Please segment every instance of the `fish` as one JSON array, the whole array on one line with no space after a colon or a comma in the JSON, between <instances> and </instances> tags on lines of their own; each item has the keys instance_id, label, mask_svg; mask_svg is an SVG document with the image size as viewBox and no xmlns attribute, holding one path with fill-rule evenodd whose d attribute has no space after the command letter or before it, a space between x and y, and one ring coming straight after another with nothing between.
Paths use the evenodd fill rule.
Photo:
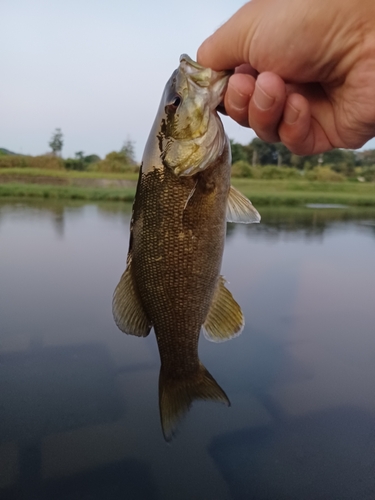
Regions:
<instances>
[{"instance_id":1,"label":"fish","mask_svg":"<svg viewBox=\"0 0 375 500\"><path fill-rule=\"evenodd\" d=\"M219 72L201 66L184 53L180 58L179 65L166 84L157 114L144 150L132 212L129 247L125 270L113 294L113 315L118 328L127 334L145 338L154 328L161 362L159 381L159 405L162 431L167 442L172 439L180 421L195 400L210 400L230 405L227 395L200 361L198 354L198 343L201 331L208 340L219 342L238 336L244 328L244 317L241 309L226 286L226 281L220 274L226 231L226 222L255 223L260 222L260 215L248 199L230 185L231 165L230 144L217 110L222 102L230 73L226 71Z\"/></svg>"}]
</instances>

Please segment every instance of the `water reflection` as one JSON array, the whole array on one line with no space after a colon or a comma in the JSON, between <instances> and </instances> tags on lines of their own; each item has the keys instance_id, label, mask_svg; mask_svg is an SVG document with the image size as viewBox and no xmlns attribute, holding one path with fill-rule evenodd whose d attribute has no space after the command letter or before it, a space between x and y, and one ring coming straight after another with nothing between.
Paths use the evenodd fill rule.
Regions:
<instances>
[{"instance_id":1,"label":"water reflection","mask_svg":"<svg viewBox=\"0 0 375 500\"><path fill-rule=\"evenodd\" d=\"M328 231L344 225L351 221L355 221L356 225L375 237L374 209L366 207L321 208L309 207L262 207L262 224L241 225L229 223L227 227L227 238L231 237L237 231L248 231L251 238L255 231L257 236L261 235L271 240L286 234L300 238L301 236L310 239L319 239ZM66 217L81 216L88 204L81 201L66 201L56 200L47 202L43 200L31 200L11 203L0 200L0 228L4 218L13 220L20 217L24 220L40 219L45 216L53 225L57 234L63 236ZM111 219L115 216L123 221L124 225L128 224L132 203L104 202L95 205L101 217Z\"/></svg>"},{"instance_id":2,"label":"water reflection","mask_svg":"<svg viewBox=\"0 0 375 500\"><path fill-rule=\"evenodd\" d=\"M232 499L294 499L298 500L319 499L372 499L375 491L375 481L371 466L374 460L373 440L374 424L373 415L348 406L321 411L304 416L296 417L273 425L246 428L214 438L209 448L211 455L230 487ZM368 480L358 481L358 470L363 471Z\"/></svg>"},{"instance_id":3,"label":"water reflection","mask_svg":"<svg viewBox=\"0 0 375 500\"><path fill-rule=\"evenodd\" d=\"M0 204L0 498L5 499L97 498L162 499L312 499L339 498L345 500L374 498L375 401L373 393L375 340L373 299L375 290L374 239L375 212L367 209L326 211L313 209L262 209L262 226L230 229L222 269L231 280L229 287L245 312L246 326L242 335L229 343L212 345L202 339L199 346L200 358L231 398L232 408L198 402L183 424L177 440L167 447L160 433L157 399L159 356L154 335L142 340L123 336L112 322L111 295L125 264L130 208L122 204L92 205L37 202L7 203ZM54 220L57 215L63 222L64 232L57 232Z\"/></svg>"},{"instance_id":4,"label":"water reflection","mask_svg":"<svg viewBox=\"0 0 375 500\"><path fill-rule=\"evenodd\" d=\"M24 221L29 220L29 221L45 219L49 221L53 226L58 236L64 237L65 224L67 216L71 220L73 216L80 217L87 206L87 204L81 201L67 200L50 200L46 201L41 199L22 201L9 201L0 199L0 231L2 222L6 220L7 222L21 218ZM110 219L115 214L118 216L122 214L124 219L124 223L127 223L129 214L131 213L132 203L115 203L107 202L98 205L98 209L103 217L107 215Z\"/></svg>"},{"instance_id":5,"label":"water reflection","mask_svg":"<svg viewBox=\"0 0 375 500\"><path fill-rule=\"evenodd\" d=\"M2 430L10 440L17 439L26 443L37 443L44 434L63 432L86 425L91 425L114 421L119 417L121 408L120 398L115 380L116 371L105 344L88 344L72 346L40 346L31 341L30 348L24 351L8 352L3 353L1 358L2 368L2 375L7 382L1 385L2 403L4 407L2 415ZM27 378L23 377L26 373L30 374Z\"/></svg>"},{"instance_id":6,"label":"water reflection","mask_svg":"<svg viewBox=\"0 0 375 500\"><path fill-rule=\"evenodd\" d=\"M306 207L302 208L295 208L283 207L273 208L263 207L262 212L262 223L258 225L251 225L245 226L244 230L247 231L249 237L253 237L254 232L259 236L271 241L287 236L295 238L299 238L303 237L308 240L320 240L329 231L337 229L351 221L354 221L367 232L371 235L375 237L375 226L373 222L374 213L374 209L358 208L342 208L326 209L310 208ZM244 229L235 224L228 224L228 228L227 237L231 237L236 231L241 231Z\"/></svg>"}]
</instances>

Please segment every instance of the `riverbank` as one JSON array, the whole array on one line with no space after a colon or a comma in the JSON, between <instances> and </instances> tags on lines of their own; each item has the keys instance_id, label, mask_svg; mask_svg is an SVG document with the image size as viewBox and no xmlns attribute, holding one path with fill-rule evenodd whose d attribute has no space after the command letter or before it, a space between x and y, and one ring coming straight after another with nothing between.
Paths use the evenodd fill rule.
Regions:
<instances>
[{"instance_id":1,"label":"riverbank","mask_svg":"<svg viewBox=\"0 0 375 500\"><path fill-rule=\"evenodd\" d=\"M132 201L135 194L137 174L105 174L97 172L77 172L28 169L0 169L0 197L37 198L121 201ZM232 184L248 197L256 205L269 205L300 206L311 203L318 203L343 204L353 206L375 206L375 183L345 182L321 182L302 180L281 180L237 179L232 178Z\"/></svg>"}]
</instances>

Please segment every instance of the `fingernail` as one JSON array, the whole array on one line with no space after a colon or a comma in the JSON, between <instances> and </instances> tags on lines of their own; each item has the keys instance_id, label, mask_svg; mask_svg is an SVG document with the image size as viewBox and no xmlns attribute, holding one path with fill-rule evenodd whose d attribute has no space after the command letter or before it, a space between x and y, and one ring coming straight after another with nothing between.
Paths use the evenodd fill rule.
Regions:
<instances>
[{"instance_id":1,"label":"fingernail","mask_svg":"<svg viewBox=\"0 0 375 500\"><path fill-rule=\"evenodd\" d=\"M295 123L299 117L300 111L294 107L289 103L288 103L285 108L284 113L284 120L287 124L291 125Z\"/></svg>"},{"instance_id":2,"label":"fingernail","mask_svg":"<svg viewBox=\"0 0 375 500\"><path fill-rule=\"evenodd\" d=\"M270 96L258 85L256 85L253 99L257 107L262 110L265 111L271 108L275 101L275 98Z\"/></svg>"},{"instance_id":3,"label":"fingernail","mask_svg":"<svg viewBox=\"0 0 375 500\"><path fill-rule=\"evenodd\" d=\"M228 99L230 106L238 110L242 110L248 107L248 105L250 97L247 95L243 94L236 89L238 88L234 87L229 81L228 88L230 88L230 92L228 94Z\"/></svg>"}]
</instances>

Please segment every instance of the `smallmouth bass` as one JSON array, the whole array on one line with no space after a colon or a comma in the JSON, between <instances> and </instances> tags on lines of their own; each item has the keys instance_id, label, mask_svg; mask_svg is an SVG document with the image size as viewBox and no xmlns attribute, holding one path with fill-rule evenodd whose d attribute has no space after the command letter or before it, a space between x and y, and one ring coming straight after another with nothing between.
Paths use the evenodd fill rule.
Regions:
<instances>
[{"instance_id":1,"label":"smallmouth bass","mask_svg":"<svg viewBox=\"0 0 375 500\"><path fill-rule=\"evenodd\" d=\"M201 329L209 341L220 342L239 335L245 325L241 309L225 286L225 281L220 272L226 232L226 221L249 223L260 221L260 216L249 200L230 185L231 163L230 144L216 109L222 101L229 76L229 72L217 72L199 65L186 55L181 55L179 66L173 73L166 85L157 114L146 145L142 161L132 215L127 267L114 293L113 312L117 326L127 334L146 337L153 326L155 332L161 361L159 381L159 407L164 437L168 440L172 437L179 421L194 401L200 399L217 401L229 405L228 397L201 363L198 356L198 342Z\"/></svg>"}]
</instances>

